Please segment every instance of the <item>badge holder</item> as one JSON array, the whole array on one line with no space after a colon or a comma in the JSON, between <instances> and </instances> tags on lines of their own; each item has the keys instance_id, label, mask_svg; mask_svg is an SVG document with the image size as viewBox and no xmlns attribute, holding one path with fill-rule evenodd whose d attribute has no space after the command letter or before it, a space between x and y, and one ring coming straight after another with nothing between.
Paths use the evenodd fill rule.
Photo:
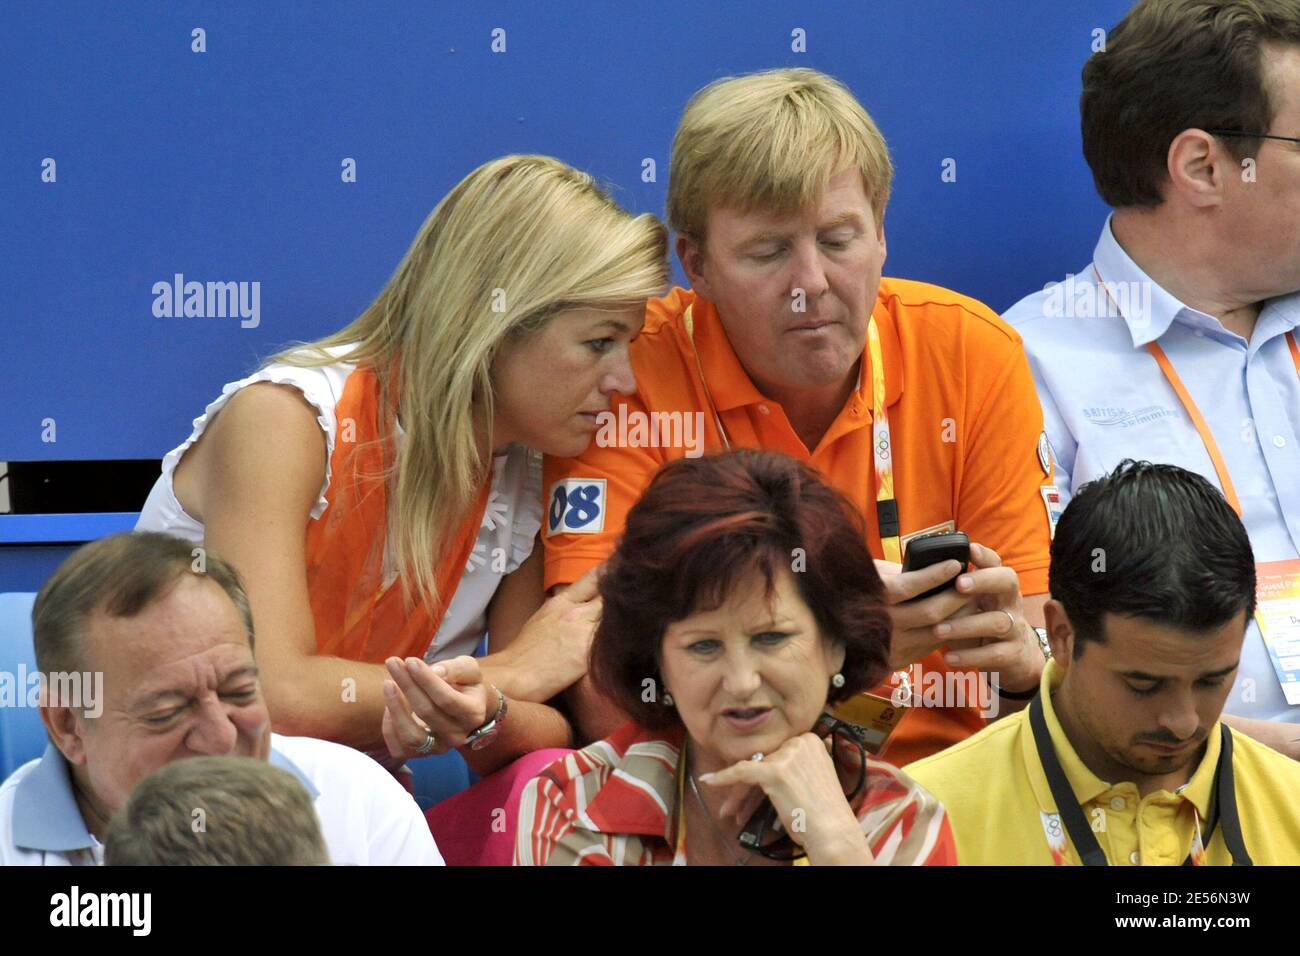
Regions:
<instances>
[{"instance_id":1,"label":"badge holder","mask_svg":"<svg viewBox=\"0 0 1300 956\"><path fill-rule=\"evenodd\" d=\"M864 732L864 745L867 752L879 758L885 750L891 736L905 715L912 700L912 688L908 671L902 670L895 672L896 685L887 683L852 697L836 706L832 712L836 718L859 726Z\"/></svg>"}]
</instances>

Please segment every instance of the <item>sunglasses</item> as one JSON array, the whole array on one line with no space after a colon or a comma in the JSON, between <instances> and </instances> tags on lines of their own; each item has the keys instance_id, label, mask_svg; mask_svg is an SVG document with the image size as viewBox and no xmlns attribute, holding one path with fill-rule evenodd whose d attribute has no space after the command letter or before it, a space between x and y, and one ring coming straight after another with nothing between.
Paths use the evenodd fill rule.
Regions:
<instances>
[{"instance_id":1,"label":"sunglasses","mask_svg":"<svg viewBox=\"0 0 1300 956\"><path fill-rule=\"evenodd\" d=\"M737 838L743 849L774 861L789 862L806 857L806 852L783 828L777 811L770 801L764 801L747 822ZM858 779L855 786L845 795L851 805L865 790L867 774L867 734L864 728L823 713L811 731L820 738L831 740L833 761L837 743L843 743L857 750Z\"/></svg>"}]
</instances>

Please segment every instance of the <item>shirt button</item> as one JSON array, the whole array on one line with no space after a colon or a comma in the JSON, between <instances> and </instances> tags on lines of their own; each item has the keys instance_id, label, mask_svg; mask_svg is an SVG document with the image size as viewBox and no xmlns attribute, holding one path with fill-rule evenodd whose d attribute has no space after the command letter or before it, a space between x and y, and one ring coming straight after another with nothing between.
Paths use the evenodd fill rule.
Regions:
<instances>
[{"instance_id":1,"label":"shirt button","mask_svg":"<svg viewBox=\"0 0 1300 956\"><path fill-rule=\"evenodd\" d=\"M1272 439L1273 445L1278 448L1282 448L1286 445L1286 441L1284 437L1280 435L1275 435Z\"/></svg>"},{"instance_id":2,"label":"shirt button","mask_svg":"<svg viewBox=\"0 0 1300 956\"><path fill-rule=\"evenodd\" d=\"M1121 796L1116 796L1111 799L1110 804L1112 810L1117 811L1123 811L1126 807L1126 800Z\"/></svg>"},{"instance_id":3,"label":"shirt button","mask_svg":"<svg viewBox=\"0 0 1300 956\"><path fill-rule=\"evenodd\" d=\"M770 414L770 408L765 404L761 404L763 405L759 405L759 410L762 414L766 415Z\"/></svg>"},{"instance_id":4,"label":"shirt button","mask_svg":"<svg viewBox=\"0 0 1300 956\"><path fill-rule=\"evenodd\" d=\"M1139 862L1139 855L1136 850L1131 852L1129 858L1129 862L1134 865L1137 865Z\"/></svg>"}]
</instances>

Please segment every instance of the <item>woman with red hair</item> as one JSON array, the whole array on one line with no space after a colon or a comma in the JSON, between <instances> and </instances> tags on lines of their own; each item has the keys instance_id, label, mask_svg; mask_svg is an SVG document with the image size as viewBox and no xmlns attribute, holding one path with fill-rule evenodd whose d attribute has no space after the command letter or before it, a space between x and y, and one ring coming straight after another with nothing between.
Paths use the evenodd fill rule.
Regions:
<instances>
[{"instance_id":1,"label":"woman with red hair","mask_svg":"<svg viewBox=\"0 0 1300 956\"><path fill-rule=\"evenodd\" d=\"M879 579L855 509L804 465L781 454L741 451L670 463L661 470L627 518L624 535L599 584L604 612L592 646L590 671L598 687L634 718L614 735L552 764L523 793L515 857L517 864L691 865L732 864L954 864L956 851L942 806L893 766L866 756L862 729L832 718L826 708L874 685L886 673L890 628Z\"/></svg>"}]
</instances>

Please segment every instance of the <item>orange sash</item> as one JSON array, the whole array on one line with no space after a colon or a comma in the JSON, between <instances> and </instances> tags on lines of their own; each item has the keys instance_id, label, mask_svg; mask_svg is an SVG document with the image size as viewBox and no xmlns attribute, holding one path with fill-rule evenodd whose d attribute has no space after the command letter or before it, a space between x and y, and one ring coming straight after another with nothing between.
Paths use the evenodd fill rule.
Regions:
<instances>
[{"instance_id":1,"label":"orange sash","mask_svg":"<svg viewBox=\"0 0 1300 956\"><path fill-rule=\"evenodd\" d=\"M491 484L486 479L473 507L448 543L436 574L439 599L436 608L419 599L413 608L405 601L400 577L383 587L388 489L383 477L392 459L392 441L379 442L379 379L372 367L360 367L349 374L335 414L339 429L330 462L331 476L326 495L328 507L319 518L309 521L306 533L306 569L318 654L380 664L389 656L423 656L437 632L476 541ZM355 427L354 441L342 441L345 422Z\"/></svg>"}]
</instances>

